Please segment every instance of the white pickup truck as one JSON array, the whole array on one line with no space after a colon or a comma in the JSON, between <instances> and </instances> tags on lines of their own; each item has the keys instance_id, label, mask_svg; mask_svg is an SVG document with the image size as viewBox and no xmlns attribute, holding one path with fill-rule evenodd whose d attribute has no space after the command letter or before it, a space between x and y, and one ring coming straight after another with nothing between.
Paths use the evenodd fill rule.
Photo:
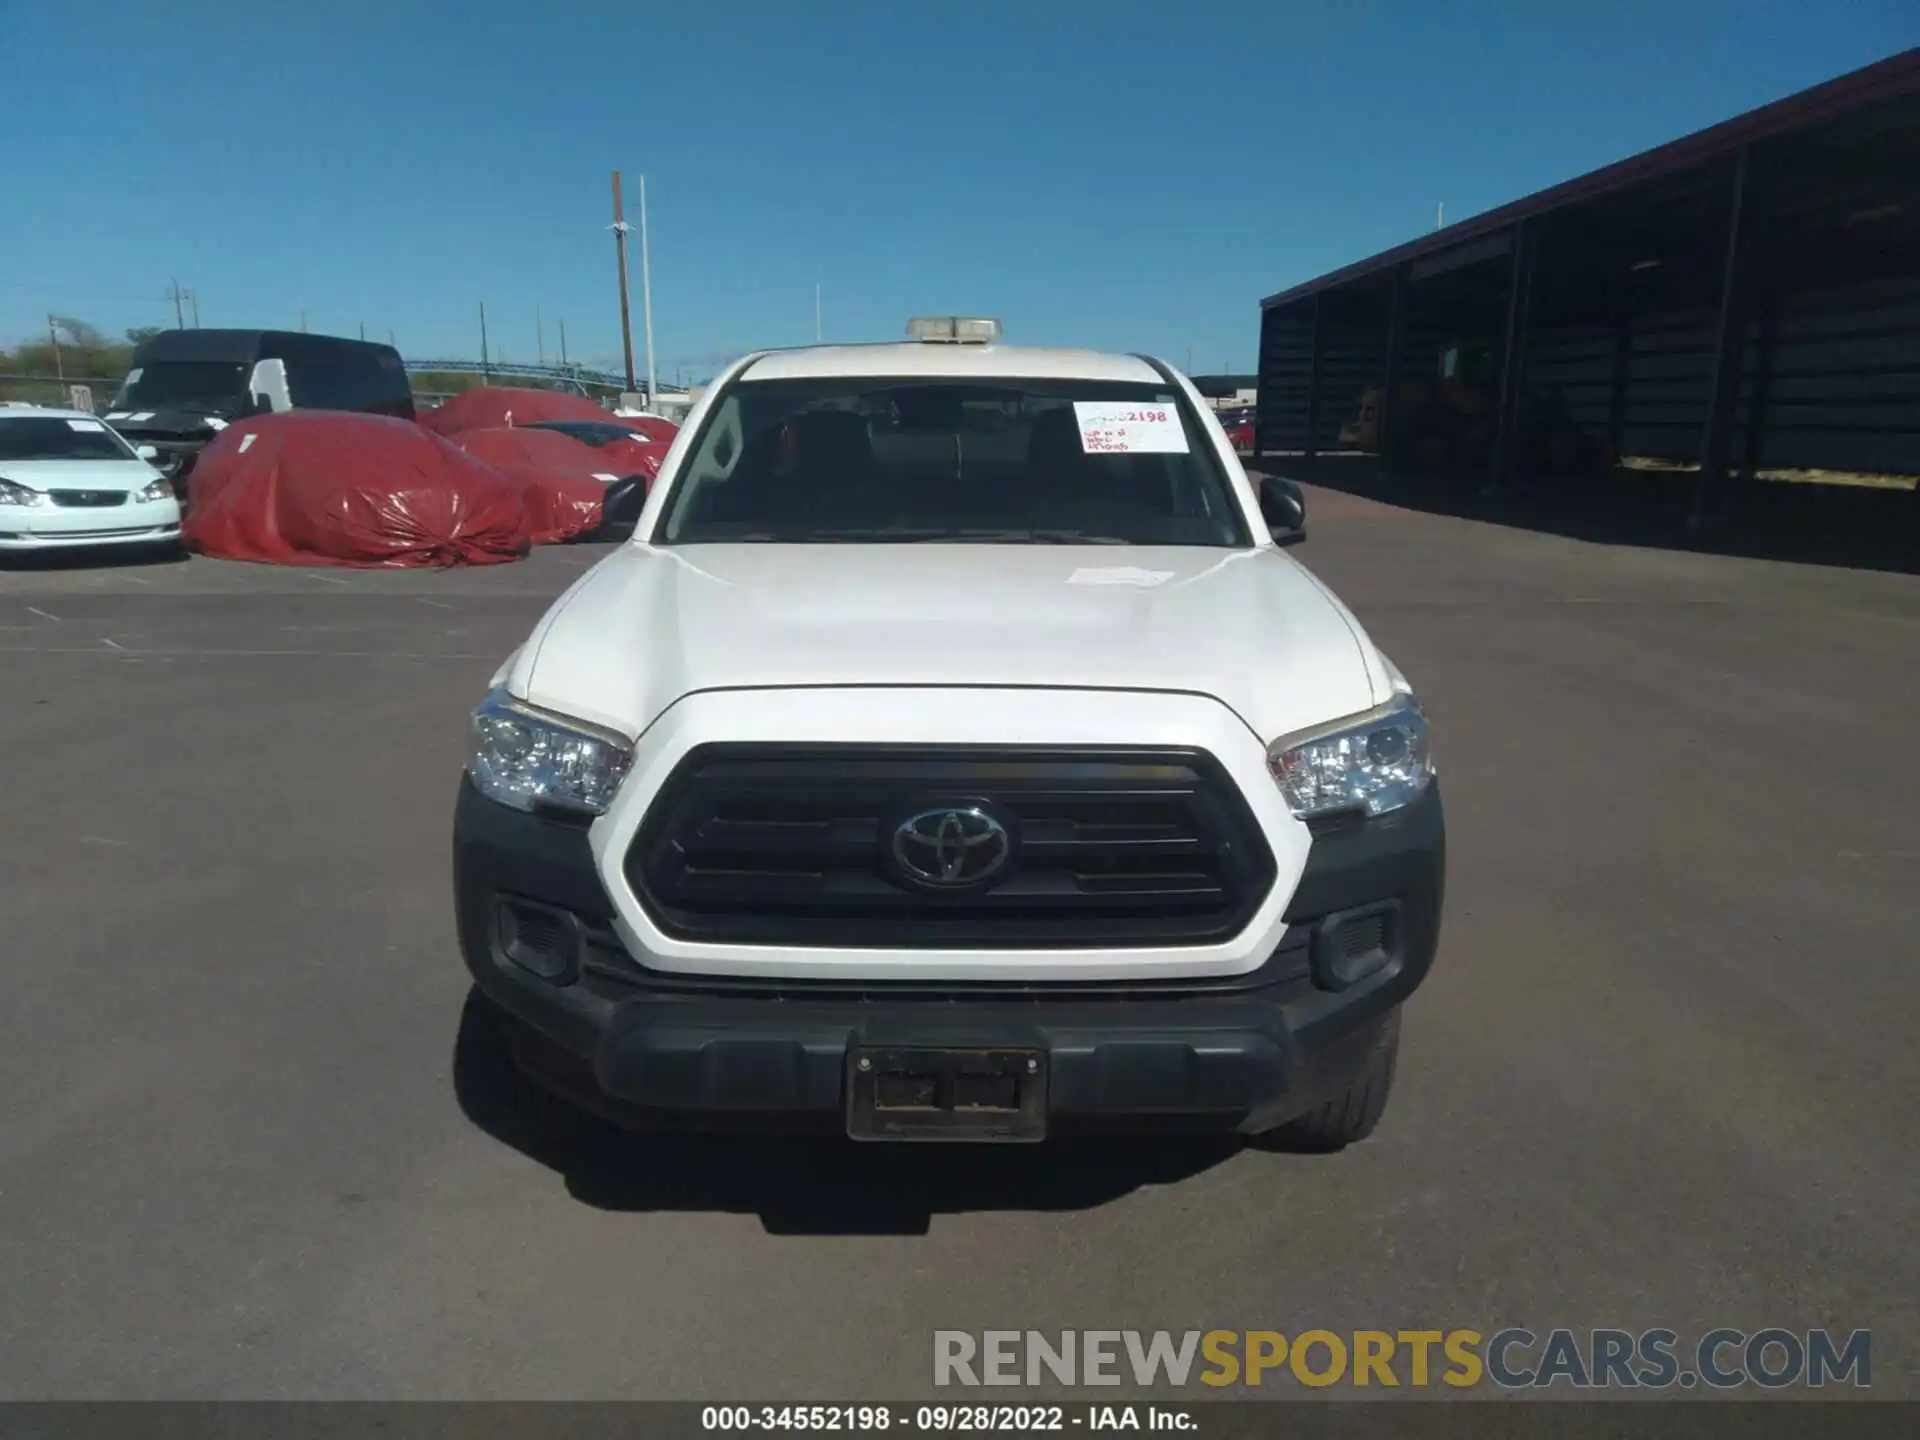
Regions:
<instances>
[{"instance_id":1,"label":"white pickup truck","mask_svg":"<svg viewBox=\"0 0 1920 1440\"><path fill-rule=\"evenodd\" d=\"M1074 1130L1221 1130L1330 1150L1365 1137L1380 1117L1393 1075L1401 1006L1432 964L1442 904L1445 832L1425 720L1405 680L1341 603L1288 552L1305 523L1299 488L1271 476L1255 486L1189 381L1150 357L1003 346L994 321L915 321L907 342L751 354L707 388L667 457L633 536L556 601L477 707L455 815L455 906L481 1048L534 1104L631 1123L825 1125L860 1139L1031 1141Z\"/></svg>"}]
</instances>

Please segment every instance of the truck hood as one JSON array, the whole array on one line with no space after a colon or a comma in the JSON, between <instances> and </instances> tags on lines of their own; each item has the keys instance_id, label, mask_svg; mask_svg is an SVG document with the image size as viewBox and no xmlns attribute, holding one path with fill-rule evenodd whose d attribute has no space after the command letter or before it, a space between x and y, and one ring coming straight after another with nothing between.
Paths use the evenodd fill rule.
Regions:
<instances>
[{"instance_id":1,"label":"truck hood","mask_svg":"<svg viewBox=\"0 0 1920 1440\"><path fill-rule=\"evenodd\" d=\"M138 459L56 459L24 461L0 461L0 477L35 490L71 489L132 491L143 488L161 477L160 472L146 462Z\"/></svg>"},{"instance_id":2,"label":"truck hood","mask_svg":"<svg viewBox=\"0 0 1920 1440\"><path fill-rule=\"evenodd\" d=\"M210 407L220 405L220 413L210 414L198 409L178 409L165 406L121 408L110 411L104 417L123 437L145 439L206 440L225 427L240 408L240 401L229 402L207 402Z\"/></svg>"},{"instance_id":3,"label":"truck hood","mask_svg":"<svg viewBox=\"0 0 1920 1440\"><path fill-rule=\"evenodd\" d=\"M1391 693L1387 670L1357 622L1308 572L1282 551L1012 544L744 544L662 548L631 544L596 566L555 605L502 675L510 692L533 704L636 736L683 695L717 689L834 686L1029 686L1194 692L1224 701L1264 740L1372 707Z\"/></svg>"}]
</instances>

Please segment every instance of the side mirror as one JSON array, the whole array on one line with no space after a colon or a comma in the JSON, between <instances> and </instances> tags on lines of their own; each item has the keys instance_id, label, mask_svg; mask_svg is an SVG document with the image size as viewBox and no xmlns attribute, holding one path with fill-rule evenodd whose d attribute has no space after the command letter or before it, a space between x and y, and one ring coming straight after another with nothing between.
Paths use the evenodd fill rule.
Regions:
<instances>
[{"instance_id":1,"label":"side mirror","mask_svg":"<svg viewBox=\"0 0 1920 1440\"><path fill-rule=\"evenodd\" d=\"M646 501L651 479L642 475L631 475L607 484L603 504L603 515L600 539L631 538Z\"/></svg>"},{"instance_id":2,"label":"side mirror","mask_svg":"<svg viewBox=\"0 0 1920 1440\"><path fill-rule=\"evenodd\" d=\"M1297 483L1282 476L1268 475L1262 477L1259 489L1261 512L1277 544L1286 545L1297 543L1305 538L1305 515L1304 498Z\"/></svg>"},{"instance_id":3,"label":"side mirror","mask_svg":"<svg viewBox=\"0 0 1920 1440\"><path fill-rule=\"evenodd\" d=\"M150 444L140 444L135 447L135 454L143 461L152 462L159 460L159 453L158 448Z\"/></svg>"}]
</instances>

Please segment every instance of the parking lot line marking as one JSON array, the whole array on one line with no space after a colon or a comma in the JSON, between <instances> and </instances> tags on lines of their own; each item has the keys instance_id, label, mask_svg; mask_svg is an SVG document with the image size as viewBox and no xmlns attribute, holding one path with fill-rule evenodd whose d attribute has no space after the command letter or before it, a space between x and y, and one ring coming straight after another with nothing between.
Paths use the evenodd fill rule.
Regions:
<instances>
[{"instance_id":1,"label":"parking lot line marking","mask_svg":"<svg viewBox=\"0 0 1920 1440\"><path fill-rule=\"evenodd\" d=\"M124 647L119 644L111 638L103 637L103 644L117 650L124 650Z\"/></svg>"},{"instance_id":2,"label":"parking lot line marking","mask_svg":"<svg viewBox=\"0 0 1920 1440\"><path fill-rule=\"evenodd\" d=\"M51 614L31 605L30 605L26 607L29 612L50 621L58 622L60 617Z\"/></svg>"},{"instance_id":3,"label":"parking lot line marking","mask_svg":"<svg viewBox=\"0 0 1920 1440\"><path fill-rule=\"evenodd\" d=\"M450 610L454 608L450 605L435 600L422 598L419 602L423 605L435 608Z\"/></svg>"}]
</instances>

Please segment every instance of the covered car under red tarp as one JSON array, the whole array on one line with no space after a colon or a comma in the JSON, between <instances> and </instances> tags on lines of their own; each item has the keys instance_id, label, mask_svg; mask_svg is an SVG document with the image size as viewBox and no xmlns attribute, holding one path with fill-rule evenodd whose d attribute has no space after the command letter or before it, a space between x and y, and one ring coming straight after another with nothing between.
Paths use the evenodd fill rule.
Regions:
<instances>
[{"instance_id":1,"label":"covered car under red tarp","mask_svg":"<svg viewBox=\"0 0 1920 1440\"><path fill-rule=\"evenodd\" d=\"M238 422L225 429L197 455L182 540L198 553L233 559L297 565L419 568L506 562L525 557L533 540L521 483L408 420L340 412L297 410Z\"/></svg>"},{"instance_id":2,"label":"covered car under red tarp","mask_svg":"<svg viewBox=\"0 0 1920 1440\"><path fill-rule=\"evenodd\" d=\"M664 445L670 445L681 427L674 422L658 416L621 414L609 412L607 417L611 422L625 426L651 440L660 442Z\"/></svg>"},{"instance_id":3,"label":"covered car under red tarp","mask_svg":"<svg viewBox=\"0 0 1920 1440\"><path fill-rule=\"evenodd\" d=\"M611 465L604 450L595 448L558 431L515 427L467 430L450 437L450 442L523 486L530 530L535 544L559 543L586 535L601 526L608 485L634 472Z\"/></svg>"},{"instance_id":4,"label":"covered car under red tarp","mask_svg":"<svg viewBox=\"0 0 1920 1440\"><path fill-rule=\"evenodd\" d=\"M606 463L604 468L622 476L644 475L649 483L658 476L660 467L670 447L670 441L649 440L637 432L632 438L621 438L596 447L597 451Z\"/></svg>"},{"instance_id":5,"label":"covered car under red tarp","mask_svg":"<svg viewBox=\"0 0 1920 1440\"><path fill-rule=\"evenodd\" d=\"M449 436L471 430L522 426L540 421L563 420L590 420L626 424L601 405L586 397L553 391L526 388L482 386L450 398L440 406L418 412L419 423L439 434Z\"/></svg>"}]
</instances>

